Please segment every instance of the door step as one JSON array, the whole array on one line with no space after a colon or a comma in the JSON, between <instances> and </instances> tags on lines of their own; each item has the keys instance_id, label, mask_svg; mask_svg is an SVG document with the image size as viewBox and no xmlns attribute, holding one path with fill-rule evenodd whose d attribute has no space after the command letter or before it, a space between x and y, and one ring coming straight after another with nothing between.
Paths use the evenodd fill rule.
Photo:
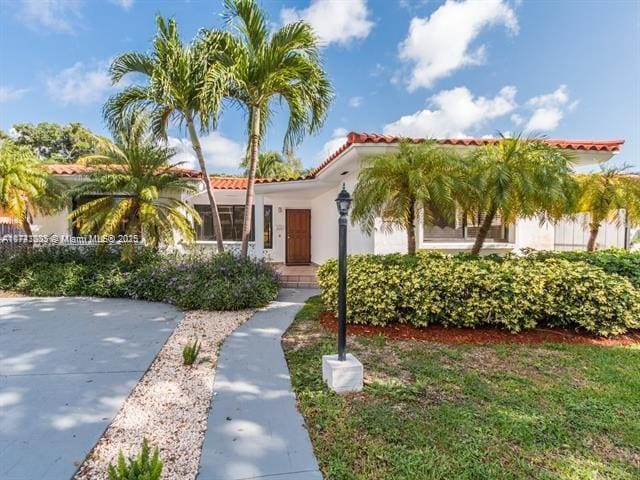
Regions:
<instances>
[{"instance_id":1,"label":"door step","mask_svg":"<svg viewBox=\"0 0 640 480\"><path fill-rule=\"evenodd\" d=\"M317 281L315 275L280 275L280 286L283 288L318 288Z\"/></svg>"}]
</instances>

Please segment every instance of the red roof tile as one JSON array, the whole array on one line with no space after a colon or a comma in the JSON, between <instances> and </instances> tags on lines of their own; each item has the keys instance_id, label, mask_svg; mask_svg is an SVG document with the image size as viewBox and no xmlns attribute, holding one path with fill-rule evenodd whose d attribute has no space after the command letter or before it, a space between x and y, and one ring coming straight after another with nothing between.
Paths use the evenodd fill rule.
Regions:
<instances>
[{"instance_id":1,"label":"red roof tile","mask_svg":"<svg viewBox=\"0 0 640 480\"><path fill-rule=\"evenodd\" d=\"M247 177L216 177L212 176L210 179L211 184L214 189L225 190L243 190L247 188Z\"/></svg>"},{"instance_id":2,"label":"red roof tile","mask_svg":"<svg viewBox=\"0 0 640 480\"><path fill-rule=\"evenodd\" d=\"M312 178L332 162L336 158L352 145L372 143L377 144L390 144L397 143L404 140L414 143L421 143L427 139L421 138L409 138L397 136L364 133L350 132L345 143L339 149L334 152L316 168L312 170L306 178ZM577 150L600 151L617 152L625 141L621 139L597 141L591 140L549 139L543 139L547 144L559 147L565 149ZM497 142L500 139L490 138L450 138L446 139L438 139L437 142L444 145L480 146Z\"/></svg>"},{"instance_id":3,"label":"red roof tile","mask_svg":"<svg viewBox=\"0 0 640 480\"><path fill-rule=\"evenodd\" d=\"M79 164L47 164L46 166L50 173L58 175L80 175L89 174L95 167ZM243 177L223 177L211 176L210 179L214 189L229 190L241 190L246 189L247 183L247 178ZM187 178L202 178L200 171L177 167L174 169L180 172L181 175ZM256 179L256 183L268 182L271 179Z\"/></svg>"},{"instance_id":4,"label":"red roof tile","mask_svg":"<svg viewBox=\"0 0 640 480\"><path fill-rule=\"evenodd\" d=\"M214 189L225 190L242 190L247 188L248 179L245 177L224 177L212 176L209 178ZM296 180L303 180L307 177L297 177L299 178L287 179L261 178L255 178L255 184L280 182Z\"/></svg>"},{"instance_id":5,"label":"red roof tile","mask_svg":"<svg viewBox=\"0 0 640 480\"><path fill-rule=\"evenodd\" d=\"M348 134L346 142L319 165L304 176L290 179L282 179L260 178L256 179L256 184L306 180L312 179L352 145L373 143L378 144L393 144L404 140L414 143L424 142L425 138L409 138L387 135L352 132ZM625 141L621 139L596 141L592 140L557 139L543 139L547 144L570 150L599 151L617 152ZM243 190L247 188L247 177L229 177L211 176L210 181L215 190ZM481 146L497 142L500 139L490 138L450 138L446 139L438 139L437 142L443 145ZM91 170L86 166L77 164L51 164L47 166L53 174L85 174ZM189 178L201 178L201 173L196 170L179 168L182 175Z\"/></svg>"},{"instance_id":6,"label":"red roof tile","mask_svg":"<svg viewBox=\"0 0 640 480\"><path fill-rule=\"evenodd\" d=\"M88 174L93 170L101 167L93 167L81 164L44 164L51 174L60 175L81 175ZM188 178L200 178L201 174L199 171L175 166L173 170L179 172L181 176ZM115 169L115 166L112 166L111 169Z\"/></svg>"}]
</instances>

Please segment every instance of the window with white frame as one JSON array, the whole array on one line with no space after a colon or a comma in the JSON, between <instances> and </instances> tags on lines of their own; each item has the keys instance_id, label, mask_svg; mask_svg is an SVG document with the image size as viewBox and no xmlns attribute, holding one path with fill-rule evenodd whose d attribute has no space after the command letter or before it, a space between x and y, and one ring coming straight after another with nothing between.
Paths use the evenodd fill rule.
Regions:
<instances>
[{"instance_id":1,"label":"window with white frame","mask_svg":"<svg viewBox=\"0 0 640 480\"><path fill-rule=\"evenodd\" d=\"M218 207L222 231L223 241L241 241L244 218L244 205L219 205ZM211 241L215 240L211 209L210 205L206 204L197 204L193 206L199 214L202 220L201 225L196 225L197 241ZM272 209L272 205L264 205L264 248L268 249L272 248L273 230ZM253 211L250 238L251 242L255 240L254 225L255 227L255 208L253 207Z\"/></svg>"},{"instance_id":2,"label":"window with white frame","mask_svg":"<svg viewBox=\"0 0 640 480\"><path fill-rule=\"evenodd\" d=\"M423 228L423 242L457 242L472 241L477 235L479 229L484 219L484 215L465 213L461 211L457 211L454 218L448 218L439 211L433 204L430 208L433 217L429 219L425 216ZM487 236L487 241L504 242L508 240L508 230L498 213L493 220Z\"/></svg>"}]
</instances>

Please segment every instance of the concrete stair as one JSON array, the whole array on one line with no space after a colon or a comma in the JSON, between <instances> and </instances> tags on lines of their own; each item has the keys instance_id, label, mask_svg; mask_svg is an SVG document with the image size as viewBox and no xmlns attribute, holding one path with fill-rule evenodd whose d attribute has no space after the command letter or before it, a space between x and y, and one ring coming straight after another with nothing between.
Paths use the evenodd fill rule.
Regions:
<instances>
[{"instance_id":1,"label":"concrete stair","mask_svg":"<svg viewBox=\"0 0 640 480\"><path fill-rule=\"evenodd\" d=\"M278 273L280 277L280 285L284 288L318 288L316 276L317 266L312 264L308 265L286 265L282 263L276 263L272 266Z\"/></svg>"},{"instance_id":2,"label":"concrete stair","mask_svg":"<svg viewBox=\"0 0 640 480\"><path fill-rule=\"evenodd\" d=\"M305 275L285 274L280 275L280 286L283 288L318 288L317 280L315 275Z\"/></svg>"}]
</instances>

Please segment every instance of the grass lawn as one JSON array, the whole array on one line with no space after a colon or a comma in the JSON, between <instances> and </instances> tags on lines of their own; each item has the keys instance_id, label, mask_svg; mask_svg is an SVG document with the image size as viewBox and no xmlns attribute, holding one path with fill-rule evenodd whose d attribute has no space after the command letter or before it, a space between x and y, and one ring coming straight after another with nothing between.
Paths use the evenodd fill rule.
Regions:
<instances>
[{"instance_id":1,"label":"grass lawn","mask_svg":"<svg viewBox=\"0 0 640 480\"><path fill-rule=\"evenodd\" d=\"M403 340L390 340L380 336L348 336L348 349L363 362L365 369L365 387L363 393L340 397L327 390L321 379L321 355L335 352L335 335L322 328L317 320L324 308L316 296L300 312L283 341L294 387L313 442L316 455L327 479L575 479L640 479L640 346L620 347L556 344L520 345L513 344L477 345L449 345Z\"/></svg>"}]
</instances>

